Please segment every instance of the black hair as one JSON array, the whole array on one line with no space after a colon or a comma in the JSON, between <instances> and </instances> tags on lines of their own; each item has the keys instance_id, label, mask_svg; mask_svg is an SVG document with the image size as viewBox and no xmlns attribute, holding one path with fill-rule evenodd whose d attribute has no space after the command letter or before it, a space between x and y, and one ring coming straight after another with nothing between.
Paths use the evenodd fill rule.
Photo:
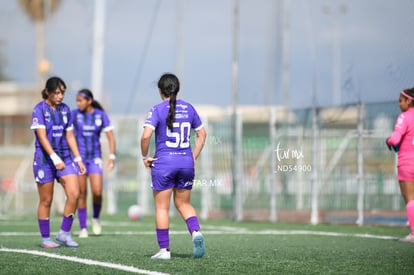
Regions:
<instances>
[{"instance_id":1,"label":"black hair","mask_svg":"<svg viewBox=\"0 0 414 275\"><path fill-rule=\"evenodd\" d=\"M84 97L86 99L92 99L92 104L91 104L93 108L99 109L103 111L104 111L104 109L100 103L94 99L93 93L88 89L81 89L78 93L78 95L80 95Z\"/></svg>"},{"instance_id":2,"label":"black hair","mask_svg":"<svg viewBox=\"0 0 414 275\"><path fill-rule=\"evenodd\" d=\"M160 78L158 82L158 87L163 95L167 98L169 98L169 105L170 107L166 121L168 129L172 130L173 128L173 124L175 116L176 106L176 101L177 93L179 92L180 86L179 79L174 74L168 73L164 73Z\"/></svg>"},{"instance_id":3,"label":"black hair","mask_svg":"<svg viewBox=\"0 0 414 275\"><path fill-rule=\"evenodd\" d=\"M66 89L66 85L64 81L60 78L56 76L49 78L46 82L45 87L42 91L41 94L43 99L47 99L49 94L49 93L53 93L59 88L60 88L62 85L64 89Z\"/></svg>"}]
</instances>

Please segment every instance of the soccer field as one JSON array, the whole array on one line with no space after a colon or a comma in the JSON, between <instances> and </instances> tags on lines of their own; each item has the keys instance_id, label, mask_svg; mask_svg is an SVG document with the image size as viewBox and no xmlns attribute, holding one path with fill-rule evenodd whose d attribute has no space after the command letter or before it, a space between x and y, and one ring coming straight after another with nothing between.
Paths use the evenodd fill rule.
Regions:
<instances>
[{"instance_id":1,"label":"soccer field","mask_svg":"<svg viewBox=\"0 0 414 275\"><path fill-rule=\"evenodd\" d=\"M76 249L63 247L56 249L41 249L36 216L18 218L0 218L0 274L125 274L129 273L150 274L336 274L414 274L414 243L403 243L395 240L408 233L408 228L379 226L361 227L350 225L324 225L276 224L260 222L234 222L226 220L202 222L202 231L205 237L206 255L200 259L193 259L192 254L192 242L182 219L175 218L171 220L170 240L172 257L169 261L151 260L150 256L158 251L154 230L154 217L147 217L137 221L130 221L124 216L103 216L103 236L91 236L86 239L75 238L81 245ZM52 217L51 229L53 238L59 228L61 217ZM74 224L74 233L78 232L77 220Z\"/></svg>"}]
</instances>

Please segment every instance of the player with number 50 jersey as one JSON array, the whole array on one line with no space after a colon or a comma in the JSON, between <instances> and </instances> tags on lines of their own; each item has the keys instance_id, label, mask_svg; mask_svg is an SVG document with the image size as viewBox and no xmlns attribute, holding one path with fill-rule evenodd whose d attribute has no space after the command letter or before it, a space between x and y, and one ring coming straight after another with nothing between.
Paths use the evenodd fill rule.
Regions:
<instances>
[{"instance_id":1,"label":"player with number 50 jersey","mask_svg":"<svg viewBox=\"0 0 414 275\"><path fill-rule=\"evenodd\" d=\"M172 130L168 129L166 118L170 108L168 100L154 106L148 114L144 127L152 128L155 132L156 150L154 157L159 159L153 163L153 166L163 166L162 169L175 168L194 168L194 162L190 142L190 137L191 129L197 131L203 128L203 125L196 111L192 105L182 100L178 99L176 102L175 119L172 125Z\"/></svg>"},{"instance_id":2,"label":"player with number 50 jersey","mask_svg":"<svg viewBox=\"0 0 414 275\"><path fill-rule=\"evenodd\" d=\"M156 212L156 234L160 251L150 258L168 260L171 256L169 249L169 211L171 194L174 198L174 203L181 216L185 221L192 237L194 258L199 258L203 256L205 251L203 235L199 232L200 227L196 213L190 202L191 191L195 173L194 164L202 149L206 138L206 132L196 111L192 105L176 97L180 87L179 80L175 75L168 73L161 76L158 82L159 91L162 101L151 109L144 124L144 129L141 139L141 151L145 167L151 168L153 194ZM155 153L153 157L149 157L149 144L153 132L155 132ZM196 136L193 150L190 144L190 133L193 128Z\"/></svg>"}]
</instances>

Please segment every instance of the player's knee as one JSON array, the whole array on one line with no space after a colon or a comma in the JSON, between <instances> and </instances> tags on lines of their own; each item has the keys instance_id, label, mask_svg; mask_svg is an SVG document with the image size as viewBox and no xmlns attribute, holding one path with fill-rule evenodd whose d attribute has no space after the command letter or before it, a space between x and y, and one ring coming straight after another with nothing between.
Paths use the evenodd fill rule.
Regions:
<instances>
[{"instance_id":1,"label":"player's knee","mask_svg":"<svg viewBox=\"0 0 414 275\"><path fill-rule=\"evenodd\" d=\"M50 208L52 204L53 198L54 197L44 197L46 198L41 198L39 202L40 206L44 207L45 208Z\"/></svg>"}]
</instances>

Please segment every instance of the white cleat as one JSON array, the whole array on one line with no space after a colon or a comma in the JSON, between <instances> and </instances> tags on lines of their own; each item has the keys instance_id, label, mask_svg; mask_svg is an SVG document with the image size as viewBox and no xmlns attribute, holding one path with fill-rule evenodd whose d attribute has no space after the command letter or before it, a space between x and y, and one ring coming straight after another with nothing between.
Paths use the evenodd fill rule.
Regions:
<instances>
[{"instance_id":1,"label":"white cleat","mask_svg":"<svg viewBox=\"0 0 414 275\"><path fill-rule=\"evenodd\" d=\"M82 228L80 231L79 236L79 238L88 238L88 232L86 228Z\"/></svg>"},{"instance_id":2,"label":"white cleat","mask_svg":"<svg viewBox=\"0 0 414 275\"><path fill-rule=\"evenodd\" d=\"M95 235L101 235L102 231L102 229L99 219L97 219L93 218L92 221L92 230Z\"/></svg>"},{"instance_id":3,"label":"white cleat","mask_svg":"<svg viewBox=\"0 0 414 275\"><path fill-rule=\"evenodd\" d=\"M154 255L150 257L152 258L150 259L165 260L169 260L171 259L171 255L170 251L165 248L161 249L160 250L160 251Z\"/></svg>"},{"instance_id":4,"label":"white cleat","mask_svg":"<svg viewBox=\"0 0 414 275\"><path fill-rule=\"evenodd\" d=\"M405 242L414 242L414 235L410 234L405 237L403 238L398 239L400 240L398 241Z\"/></svg>"}]
</instances>

